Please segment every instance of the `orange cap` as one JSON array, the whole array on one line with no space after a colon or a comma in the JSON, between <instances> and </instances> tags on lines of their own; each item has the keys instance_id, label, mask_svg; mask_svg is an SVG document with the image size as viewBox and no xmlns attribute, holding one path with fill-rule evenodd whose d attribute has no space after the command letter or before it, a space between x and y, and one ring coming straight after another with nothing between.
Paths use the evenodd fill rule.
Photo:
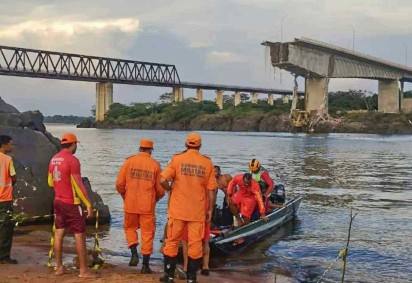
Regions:
<instances>
[{"instance_id":1,"label":"orange cap","mask_svg":"<svg viewBox=\"0 0 412 283\"><path fill-rule=\"evenodd\" d=\"M140 142L140 147L143 148L148 148L153 149L153 141L148 139L142 139Z\"/></svg>"},{"instance_id":2,"label":"orange cap","mask_svg":"<svg viewBox=\"0 0 412 283\"><path fill-rule=\"evenodd\" d=\"M186 145L194 147L197 147L201 145L201 138L200 134L193 132L191 133L189 133L186 140Z\"/></svg>"},{"instance_id":3,"label":"orange cap","mask_svg":"<svg viewBox=\"0 0 412 283\"><path fill-rule=\"evenodd\" d=\"M65 133L61 138L61 144L63 144L79 142L77 139L77 137L72 133Z\"/></svg>"}]
</instances>

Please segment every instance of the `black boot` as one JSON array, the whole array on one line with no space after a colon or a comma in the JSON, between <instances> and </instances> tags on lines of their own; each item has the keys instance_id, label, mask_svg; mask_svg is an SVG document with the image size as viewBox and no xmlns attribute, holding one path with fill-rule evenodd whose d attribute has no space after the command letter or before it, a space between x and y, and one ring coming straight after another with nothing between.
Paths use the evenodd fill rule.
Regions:
<instances>
[{"instance_id":1,"label":"black boot","mask_svg":"<svg viewBox=\"0 0 412 283\"><path fill-rule=\"evenodd\" d=\"M196 283L197 281L197 272L200 267L202 261L201 257L200 259L193 259L190 257L188 257L187 276L187 282L190 283Z\"/></svg>"},{"instance_id":2,"label":"black boot","mask_svg":"<svg viewBox=\"0 0 412 283\"><path fill-rule=\"evenodd\" d=\"M174 283L174 274L176 266L177 258L178 257L171 257L164 255L164 276L159 279L160 282L170 283Z\"/></svg>"},{"instance_id":3,"label":"black boot","mask_svg":"<svg viewBox=\"0 0 412 283\"><path fill-rule=\"evenodd\" d=\"M139 262L139 258L137 250L137 245L134 245L130 247L131 253L131 259L129 263L129 266L137 266Z\"/></svg>"},{"instance_id":4,"label":"black boot","mask_svg":"<svg viewBox=\"0 0 412 283\"><path fill-rule=\"evenodd\" d=\"M150 253L149 255L143 255L143 260L141 272L143 274L151 274L152 272L152 271L149 266L150 257Z\"/></svg>"}]
</instances>

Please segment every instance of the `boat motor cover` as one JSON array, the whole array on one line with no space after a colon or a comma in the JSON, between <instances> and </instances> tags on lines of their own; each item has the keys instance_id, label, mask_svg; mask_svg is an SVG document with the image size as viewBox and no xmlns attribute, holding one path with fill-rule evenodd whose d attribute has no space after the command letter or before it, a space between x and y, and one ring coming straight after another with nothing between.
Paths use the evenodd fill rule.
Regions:
<instances>
[{"instance_id":1,"label":"boat motor cover","mask_svg":"<svg viewBox=\"0 0 412 283\"><path fill-rule=\"evenodd\" d=\"M274 193L273 191L269 197L269 200L273 203L285 203L286 197L285 189L284 185L280 184L276 185L275 184Z\"/></svg>"},{"instance_id":2,"label":"boat motor cover","mask_svg":"<svg viewBox=\"0 0 412 283\"><path fill-rule=\"evenodd\" d=\"M214 211L212 220L212 224L216 227L225 226L229 226L233 224L233 215L230 211L229 207L226 205L225 205L221 208L216 205Z\"/></svg>"}]
</instances>

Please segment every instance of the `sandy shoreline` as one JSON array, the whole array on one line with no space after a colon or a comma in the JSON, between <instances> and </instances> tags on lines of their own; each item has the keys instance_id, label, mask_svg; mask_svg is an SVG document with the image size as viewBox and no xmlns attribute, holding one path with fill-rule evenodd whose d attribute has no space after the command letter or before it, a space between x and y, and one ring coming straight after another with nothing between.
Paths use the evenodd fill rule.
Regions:
<instances>
[{"instance_id":1,"label":"sandy shoreline","mask_svg":"<svg viewBox=\"0 0 412 283\"><path fill-rule=\"evenodd\" d=\"M141 263L137 268L132 268L123 263L119 263L107 261L103 267L96 272L101 276L97 279L81 279L77 277L78 272L73 265L73 256L74 250L65 241L64 260L66 274L58 277L54 275L54 269L46 267L48 256L48 252L50 244L50 233L45 231L34 230L21 233L18 230L13 239L12 257L19 261L19 265L0 265L0 272L1 282L13 283L18 282L31 282L35 283L48 282L57 282L62 283L87 281L88 282L140 282L145 283L154 282L158 282L163 272L163 268L159 262L154 262L151 266L154 272L153 274L145 275L140 274ZM198 282L275 282L275 274L266 274L258 276L250 274L249 270L241 270L221 268L216 270L212 269L209 277L198 275ZM293 282L290 278L285 277L281 275L276 275L276 282L280 283ZM186 282L186 280L175 280L175 282Z\"/></svg>"}]
</instances>

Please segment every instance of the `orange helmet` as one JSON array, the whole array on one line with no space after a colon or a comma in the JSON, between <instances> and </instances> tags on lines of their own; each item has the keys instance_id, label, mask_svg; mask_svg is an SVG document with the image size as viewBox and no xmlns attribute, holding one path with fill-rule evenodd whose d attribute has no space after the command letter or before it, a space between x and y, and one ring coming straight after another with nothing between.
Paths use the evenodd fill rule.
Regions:
<instances>
[{"instance_id":1,"label":"orange helmet","mask_svg":"<svg viewBox=\"0 0 412 283\"><path fill-rule=\"evenodd\" d=\"M61 138L61 144L73 143L78 142L77 137L72 133L68 133L64 134Z\"/></svg>"},{"instance_id":2,"label":"orange helmet","mask_svg":"<svg viewBox=\"0 0 412 283\"><path fill-rule=\"evenodd\" d=\"M257 169L258 171L260 167L260 163L259 160L255 159L252 159L249 163L249 169L253 172L257 171Z\"/></svg>"}]
</instances>

